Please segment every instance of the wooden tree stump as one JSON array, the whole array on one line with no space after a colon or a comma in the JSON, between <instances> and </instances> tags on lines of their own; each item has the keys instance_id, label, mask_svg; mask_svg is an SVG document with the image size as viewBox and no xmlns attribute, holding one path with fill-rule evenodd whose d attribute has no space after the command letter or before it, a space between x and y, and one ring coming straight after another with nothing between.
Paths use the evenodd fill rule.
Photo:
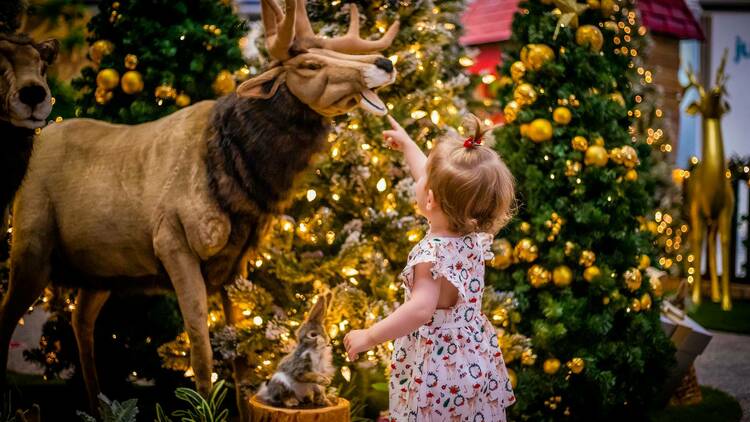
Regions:
<instances>
[{"instance_id":1,"label":"wooden tree stump","mask_svg":"<svg viewBox=\"0 0 750 422\"><path fill-rule=\"evenodd\" d=\"M338 398L337 404L332 406L321 408L279 408L268 405L259 400L254 395L250 400L251 412L252 416L250 421L255 422L350 422L350 405L348 401L342 398Z\"/></svg>"}]
</instances>

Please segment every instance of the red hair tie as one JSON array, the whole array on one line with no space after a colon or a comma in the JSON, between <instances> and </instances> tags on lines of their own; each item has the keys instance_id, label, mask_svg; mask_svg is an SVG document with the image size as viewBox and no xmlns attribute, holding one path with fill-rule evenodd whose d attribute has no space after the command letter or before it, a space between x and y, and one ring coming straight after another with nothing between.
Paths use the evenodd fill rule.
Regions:
<instances>
[{"instance_id":1,"label":"red hair tie","mask_svg":"<svg viewBox=\"0 0 750 422\"><path fill-rule=\"evenodd\" d=\"M473 136L469 136L464 142L463 146L468 149L472 148L477 145L481 145L481 139L475 140Z\"/></svg>"}]
</instances>

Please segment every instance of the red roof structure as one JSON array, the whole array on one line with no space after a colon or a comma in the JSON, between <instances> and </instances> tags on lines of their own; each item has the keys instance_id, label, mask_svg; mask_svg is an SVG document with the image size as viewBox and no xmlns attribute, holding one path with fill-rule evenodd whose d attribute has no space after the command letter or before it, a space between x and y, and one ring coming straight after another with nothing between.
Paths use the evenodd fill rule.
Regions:
<instances>
[{"instance_id":1,"label":"red roof structure","mask_svg":"<svg viewBox=\"0 0 750 422\"><path fill-rule=\"evenodd\" d=\"M460 42L465 45L474 45L501 42L510 39L513 15L517 9L520 0L474 0L468 7L462 17L462 21L465 31L464 35L460 38ZM704 36L698 23L683 0L638 0L638 5L644 25L652 32L683 39L694 39L703 40Z\"/></svg>"}]
</instances>

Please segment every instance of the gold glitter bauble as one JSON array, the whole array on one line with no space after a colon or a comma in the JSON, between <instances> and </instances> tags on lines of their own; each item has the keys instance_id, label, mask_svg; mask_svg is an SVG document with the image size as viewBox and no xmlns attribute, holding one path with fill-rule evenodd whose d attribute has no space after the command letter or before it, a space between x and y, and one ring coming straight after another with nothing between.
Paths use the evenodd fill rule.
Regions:
<instances>
[{"instance_id":1,"label":"gold glitter bauble","mask_svg":"<svg viewBox=\"0 0 750 422\"><path fill-rule=\"evenodd\" d=\"M652 301L651 296L647 293L645 293L641 296L640 301L640 305L642 310L648 310L650 309L652 305Z\"/></svg>"},{"instance_id":2,"label":"gold glitter bauble","mask_svg":"<svg viewBox=\"0 0 750 422\"><path fill-rule=\"evenodd\" d=\"M113 95L112 91L110 91L102 87L98 87L95 92L95 100L98 104L103 105L107 103L112 99Z\"/></svg>"},{"instance_id":3,"label":"gold glitter bauble","mask_svg":"<svg viewBox=\"0 0 750 422\"><path fill-rule=\"evenodd\" d=\"M540 69L544 64L554 59L555 55L551 47L544 44L529 44L521 49L521 59L527 70L535 71Z\"/></svg>"},{"instance_id":4,"label":"gold glitter bauble","mask_svg":"<svg viewBox=\"0 0 750 422\"><path fill-rule=\"evenodd\" d=\"M554 284L558 287L565 287L569 285L572 281L573 275L571 270L567 265L562 265L554 268L552 277Z\"/></svg>"},{"instance_id":5,"label":"gold glitter bauble","mask_svg":"<svg viewBox=\"0 0 750 422\"><path fill-rule=\"evenodd\" d=\"M592 282L593 280L601 275L601 271L597 266L593 265L585 269L583 275L584 279L589 282Z\"/></svg>"},{"instance_id":6,"label":"gold glitter bauble","mask_svg":"<svg viewBox=\"0 0 750 422\"><path fill-rule=\"evenodd\" d=\"M549 358L544 361L543 365L543 369L546 374L555 374L559 369L561 365L561 362L556 358Z\"/></svg>"},{"instance_id":7,"label":"gold glitter bauble","mask_svg":"<svg viewBox=\"0 0 750 422\"><path fill-rule=\"evenodd\" d=\"M107 68L108 69L103 69L98 72L96 79L97 86L103 88L107 90L111 90L117 87L119 80L119 73L115 69Z\"/></svg>"},{"instance_id":8,"label":"gold glitter bauble","mask_svg":"<svg viewBox=\"0 0 750 422\"><path fill-rule=\"evenodd\" d=\"M175 100L175 104L179 107L185 107L191 104L191 99L187 94L183 93L182 93L177 96Z\"/></svg>"},{"instance_id":9,"label":"gold glitter bauble","mask_svg":"<svg viewBox=\"0 0 750 422\"><path fill-rule=\"evenodd\" d=\"M177 92L175 88L170 85L163 84L159 86L155 89L155 97L161 99L173 99L177 97Z\"/></svg>"},{"instance_id":10,"label":"gold glitter bauble","mask_svg":"<svg viewBox=\"0 0 750 422\"><path fill-rule=\"evenodd\" d=\"M508 377L510 381L511 385L511 386L514 390L517 386L518 379L517 378L516 372L511 368L507 368Z\"/></svg>"},{"instance_id":11,"label":"gold glitter bauble","mask_svg":"<svg viewBox=\"0 0 750 422\"><path fill-rule=\"evenodd\" d=\"M576 43L580 46L588 46L589 50L597 53L601 50L604 41L602 33L596 26L590 25L582 25L576 31Z\"/></svg>"},{"instance_id":12,"label":"gold glitter bauble","mask_svg":"<svg viewBox=\"0 0 750 422\"><path fill-rule=\"evenodd\" d=\"M531 285L536 288L546 285L550 280L551 276L549 271L543 267L537 264L530 267L527 273L528 279Z\"/></svg>"},{"instance_id":13,"label":"gold glitter bauble","mask_svg":"<svg viewBox=\"0 0 750 422\"><path fill-rule=\"evenodd\" d=\"M572 115L569 109L563 106L555 108L553 115L553 119L557 124L565 125L569 124L572 118Z\"/></svg>"},{"instance_id":14,"label":"gold glitter bauble","mask_svg":"<svg viewBox=\"0 0 750 422\"><path fill-rule=\"evenodd\" d=\"M144 89L144 84L142 76L137 70L132 70L125 73L121 79L121 87L123 91L127 94L135 94L140 92Z\"/></svg>"},{"instance_id":15,"label":"gold glitter bauble","mask_svg":"<svg viewBox=\"0 0 750 422\"><path fill-rule=\"evenodd\" d=\"M593 251L587 250L582 250L579 259L579 265L581 265L585 267L589 267L593 265L595 261L596 257L595 253Z\"/></svg>"},{"instance_id":16,"label":"gold glitter bauble","mask_svg":"<svg viewBox=\"0 0 750 422\"><path fill-rule=\"evenodd\" d=\"M103 57L113 52L114 46L112 42L105 40L98 40L91 45L89 52L91 59L95 64L99 65Z\"/></svg>"},{"instance_id":17,"label":"gold glitter bauble","mask_svg":"<svg viewBox=\"0 0 750 422\"><path fill-rule=\"evenodd\" d=\"M537 94L532 85L527 83L523 83L518 86L514 91L514 99L516 103L520 106L524 106L533 104L537 98Z\"/></svg>"},{"instance_id":18,"label":"gold glitter bauble","mask_svg":"<svg viewBox=\"0 0 750 422\"><path fill-rule=\"evenodd\" d=\"M515 101L510 101L503 109L504 118L506 123L510 123L516 120L520 108L519 104Z\"/></svg>"},{"instance_id":19,"label":"gold glitter bauble","mask_svg":"<svg viewBox=\"0 0 750 422\"><path fill-rule=\"evenodd\" d=\"M605 148L601 146L597 145L593 145L588 147L585 154L584 163L590 166L602 167L606 165L608 161L608 154Z\"/></svg>"},{"instance_id":20,"label":"gold glitter bauble","mask_svg":"<svg viewBox=\"0 0 750 422\"><path fill-rule=\"evenodd\" d=\"M504 269L510 266L513 261L513 248L511 244L507 239L502 238L495 240L492 244L491 249L494 255L493 259L490 262L490 266L496 269Z\"/></svg>"},{"instance_id":21,"label":"gold glitter bauble","mask_svg":"<svg viewBox=\"0 0 750 422\"><path fill-rule=\"evenodd\" d=\"M622 164L622 153L620 148L614 148L610 150L609 155L610 160L617 164Z\"/></svg>"},{"instance_id":22,"label":"gold glitter bauble","mask_svg":"<svg viewBox=\"0 0 750 422\"><path fill-rule=\"evenodd\" d=\"M641 271L636 268L630 268L624 272L623 277L625 281L626 285L631 292L633 292L637 290L641 287L642 283L642 275Z\"/></svg>"},{"instance_id":23,"label":"gold glitter bauble","mask_svg":"<svg viewBox=\"0 0 750 422\"><path fill-rule=\"evenodd\" d=\"M566 365L570 370L573 374L578 374L582 372L585 366L584 360L579 357L575 357L566 363Z\"/></svg>"},{"instance_id":24,"label":"gold glitter bauble","mask_svg":"<svg viewBox=\"0 0 750 422\"><path fill-rule=\"evenodd\" d=\"M571 141L571 145L573 149L580 151L586 151L588 148L588 142L585 137L581 136L575 136Z\"/></svg>"},{"instance_id":25,"label":"gold glitter bauble","mask_svg":"<svg viewBox=\"0 0 750 422\"><path fill-rule=\"evenodd\" d=\"M523 238L515 245L514 250L514 255L515 259L519 261L532 262L538 257L538 248L531 239L527 238Z\"/></svg>"},{"instance_id":26,"label":"gold glitter bauble","mask_svg":"<svg viewBox=\"0 0 750 422\"><path fill-rule=\"evenodd\" d=\"M510 70L511 77L513 81L517 83L522 80L526 72L526 68L522 61L516 61L511 65Z\"/></svg>"},{"instance_id":27,"label":"gold glitter bauble","mask_svg":"<svg viewBox=\"0 0 750 422\"><path fill-rule=\"evenodd\" d=\"M132 70L136 68L138 64L138 60L137 56L132 54L127 54L124 60L124 65L127 69Z\"/></svg>"},{"instance_id":28,"label":"gold glitter bauble","mask_svg":"<svg viewBox=\"0 0 750 422\"><path fill-rule=\"evenodd\" d=\"M215 93L220 96L229 94L235 91L236 87L236 83L232 74L232 73L226 70L222 70L218 74L213 83L212 87Z\"/></svg>"},{"instance_id":29,"label":"gold glitter bauble","mask_svg":"<svg viewBox=\"0 0 750 422\"><path fill-rule=\"evenodd\" d=\"M632 169L639 164L639 160L636 149L631 146L627 145L620 148L620 155L621 163L627 168Z\"/></svg>"},{"instance_id":30,"label":"gold glitter bauble","mask_svg":"<svg viewBox=\"0 0 750 422\"><path fill-rule=\"evenodd\" d=\"M630 169L625 173L625 177L624 175L626 181L636 181L638 178L638 174L636 170L634 169Z\"/></svg>"},{"instance_id":31,"label":"gold glitter bauble","mask_svg":"<svg viewBox=\"0 0 750 422\"><path fill-rule=\"evenodd\" d=\"M546 119L540 118L532 121L527 131L528 137L533 141L538 143L550 140L552 138L553 132L552 124Z\"/></svg>"}]
</instances>

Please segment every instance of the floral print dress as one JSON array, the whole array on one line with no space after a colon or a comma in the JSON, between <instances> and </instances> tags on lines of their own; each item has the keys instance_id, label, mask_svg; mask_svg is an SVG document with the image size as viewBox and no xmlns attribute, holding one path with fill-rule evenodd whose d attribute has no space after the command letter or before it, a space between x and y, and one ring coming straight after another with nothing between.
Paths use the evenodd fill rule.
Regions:
<instances>
[{"instance_id":1,"label":"floral print dress","mask_svg":"<svg viewBox=\"0 0 750 422\"><path fill-rule=\"evenodd\" d=\"M456 305L448 309L437 309L430 322L408 335L394 340L389 389L389 413L391 422L427 422L450 421L495 422L506 421L505 408L514 403L515 399L499 345L496 330L481 311L485 266L484 261L493 257L489 249L491 239L486 234L473 233L460 237L445 237L429 235L420 241L410 252L407 264L400 277L404 284L408 301L414 278L414 268L418 263L432 262L432 278L444 277L457 288L459 295Z\"/></svg>"}]
</instances>

